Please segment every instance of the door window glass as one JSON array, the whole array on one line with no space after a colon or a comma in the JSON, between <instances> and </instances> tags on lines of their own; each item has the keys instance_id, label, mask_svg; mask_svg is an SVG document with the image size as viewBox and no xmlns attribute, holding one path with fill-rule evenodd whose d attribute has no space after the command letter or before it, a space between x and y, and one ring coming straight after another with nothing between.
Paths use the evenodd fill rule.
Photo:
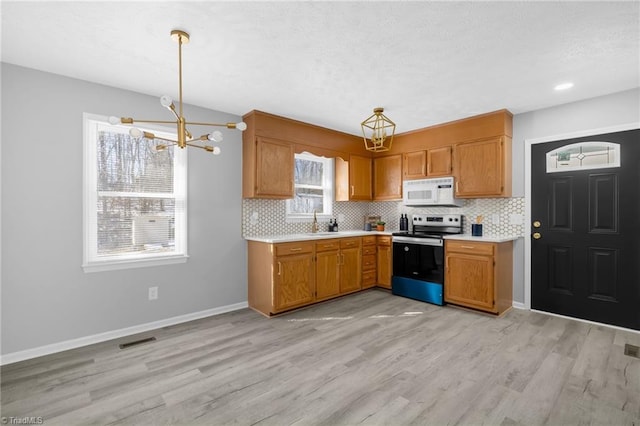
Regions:
<instances>
[{"instance_id":1,"label":"door window glass","mask_svg":"<svg viewBox=\"0 0 640 426\"><path fill-rule=\"evenodd\" d=\"M620 167L620 145L614 143L598 141L590 141L571 144L556 149L546 153L546 169L547 173L560 172L574 170L583 170L603 168Z\"/></svg>"}]
</instances>

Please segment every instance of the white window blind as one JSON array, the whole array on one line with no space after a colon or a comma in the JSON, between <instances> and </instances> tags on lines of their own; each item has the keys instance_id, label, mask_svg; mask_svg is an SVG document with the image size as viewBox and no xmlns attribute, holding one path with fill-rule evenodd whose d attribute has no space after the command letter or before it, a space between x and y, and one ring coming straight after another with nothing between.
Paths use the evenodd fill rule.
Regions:
<instances>
[{"instance_id":1,"label":"white window blind","mask_svg":"<svg viewBox=\"0 0 640 426\"><path fill-rule=\"evenodd\" d=\"M85 114L85 195L84 199L85 215L85 244L83 268L87 271L104 270L153 265L186 261L186 151L172 146L162 151L156 150L156 143L147 139L130 137L128 126L109 124L106 117ZM169 129L150 127L144 129L165 137L174 138Z\"/></svg>"},{"instance_id":2,"label":"white window blind","mask_svg":"<svg viewBox=\"0 0 640 426\"><path fill-rule=\"evenodd\" d=\"M287 201L287 219L310 220L313 216L315 210L317 217L326 219L331 217L333 204L333 185L334 187L333 159L316 156L305 151L304 153L295 154L294 173L294 198Z\"/></svg>"}]
</instances>

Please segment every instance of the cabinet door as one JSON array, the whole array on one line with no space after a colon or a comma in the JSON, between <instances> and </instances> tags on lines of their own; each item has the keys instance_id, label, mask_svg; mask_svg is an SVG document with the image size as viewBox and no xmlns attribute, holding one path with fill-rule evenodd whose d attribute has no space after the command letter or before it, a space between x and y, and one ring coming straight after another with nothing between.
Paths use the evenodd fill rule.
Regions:
<instances>
[{"instance_id":1,"label":"cabinet door","mask_svg":"<svg viewBox=\"0 0 640 426\"><path fill-rule=\"evenodd\" d=\"M449 146L440 148L430 149L427 152L427 174L429 177L444 176L450 176L452 172L452 147Z\"/></svg>"},{"instance_id":2,"label":"cabinet door","mask_svg":"<svg viewBox=\"0 0 640 426\"><path fill-rule=\"evenodd\" d=\"M275 312L305 305L313 301L313 281L314 277L313 258L313 254L308 253L297 255L276 257L273 302Z\"/></svg>"},{"instance_id":3,"label":"cabinet door","mask_svg":"<svg viewBox=\"0 0 640 426\"><path fill-rule=\"evenodd\" d=\"M372 200L372 164L371 158L363 157L351 154L349 164L349 200Z\"/></svg>"},{"instance_id":4,"label":"cabinet door","mask_svg":"<svg viewBox=\"0 0 640 426\"><path fill-rule=\"evenodd\" d=\"M378 271L377 282L378 286L386 288L391 289L391 284L392 254L391 245L379 245L378 248L377 255Z\"/></svg>"},{"instance_id":5,"label":"cabinet door","mask_svg":"<svg viewBox=\"0 0 640 426\"><path fill-rule=\"evenodd\" d=\"M374 158L373 162L374 168L374 200L397 200L402 199L402 155L398 154L389 156Z\"/></svg>"},{"instance_id":6,"label":"cabinet door","mask_svg":"<svg viewBox=\"0 0 640 426\"><path fill-rule=\"evenodd\" d=\"M504 187L504 176L503 167L505 159L503 153L503 141L501 137L491 139L457 144L454 148L454 158L456 181L456 196L463 198L498 196L503 195Z\"/></svg>"},{"instance_id":7,"label":"cabinet door","mask_svg":"<svg viewBox=\"0 0 640 426\"><path fill-rule=\"evenodd\" d=\"M294 189L293 185L294 179L294 146L288 142L259 137L256 141L256 175L255 190L256 196L264 198L293 198L294 194Z\"/></svg>"},{"instance_id":8,"label":"cabinet door","mask_svg":"<svg viewBox=\"0 0 640 426\"><path fill-rule=\"evenodd\" d=\"M317 252L316 259L316 299L319 300L336 296L340 293L339 276L339 264L341 259L339 250L330 250L332 251Z\"/></svg>"},{"instance_id":9,"label":"cabinet door","mask_svg":"<svg viewBox=\"0 0 640 426\"><path fill-rule=\"evenodd\" d=\"M340 282L340 292L345 293L360 290L361 286L362 271L361 266L361 250L359 246L357 247L341 249Z\"/></svg>"},{"instance_id":10,"label":"cabinet door","mask_svg":"<svg viewBox=\"0 0 640 426\"><path fill-rule=\"evenodd\" d=\"M445 293L444 297L446 302L483 310L493 312L495 312L494 280L494 260L493 256L480 256L457 253L446 254L446 268Z\"/></svg>"},{"instance_id":11,"label":"cabinet door","mask_svg":"<svg viewBox=\"0 0 640 426\"><path fill-rule=\"evenodd\" d=\"M404 179L418 179L426 177L426 173L427 155L426 151L417 151L403 154L403 173Z\"/></svg>"}]
</instances>

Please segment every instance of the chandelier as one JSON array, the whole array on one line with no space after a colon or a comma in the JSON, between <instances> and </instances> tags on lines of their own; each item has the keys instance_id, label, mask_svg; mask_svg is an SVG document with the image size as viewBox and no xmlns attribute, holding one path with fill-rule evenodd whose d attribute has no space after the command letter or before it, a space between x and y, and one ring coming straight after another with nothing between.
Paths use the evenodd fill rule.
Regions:
<instances>
[{"instance_id":1,"label":"chandelier","mask_svg":"<svg viewBox=\"0 0 640 426\"><path fill-rule=\"evenodd\" d=\"M133 137L138 138L142 137L149 140L160 141L156 145L156 150L163 150L172 145L176 145L182 148L189 146L203 149L216 155L220 154L220 147L209 145L209 142L219 143L223 140L223 136L221 132L216 130L198 137L194 138L187 128L187 125L198 126L206 126L223 127L244 131L247 127L244 122L233 123L229 122L224 124L216 123L190 122L186 120L183 114L182 66L182 45L189 43L190 37L188 33L180 30L171 30L171 38L178 43L179 90L178 112L171 97L165 95L160 98L161 105L169 110L175 117L175 121L153 120L139 120L128 117L110 117L109 122L114 125L117 124L151 123L174 124L177 126L177 140L168 139L134 127L130 129L129 134Z\"/></svg>"},{"instance_id":2,"label":"chandelier","mask_svg":"<svg viewBox=\"0 0 640 426\"><path fill-rule=\"evenodd\" d=\"M374 114L369 117L361 123L363 133L365 148L370 151L377 152L388 151L391 147L396 126L394 122L393 122L383 114L384 109L380 107L373 109ZM390 135L386 132L389 130Z\"/></svg>"}]
</instances>

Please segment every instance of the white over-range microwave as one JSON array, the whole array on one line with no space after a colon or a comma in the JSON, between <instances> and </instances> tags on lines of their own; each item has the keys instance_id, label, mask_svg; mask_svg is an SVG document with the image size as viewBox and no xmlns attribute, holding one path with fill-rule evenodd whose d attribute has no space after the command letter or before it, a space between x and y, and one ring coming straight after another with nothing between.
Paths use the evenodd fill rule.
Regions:
<instances>
[{"instance_id":1,"label":"white over-range microwave","mask_svg":"<svg viewBox=\"0 0 640 426\"><path fill-rule=\"evenodd\" d=\"M434 178L403 181L403 204L409 206L455 206L457 207L462 205L462 200L455 198L454 181L454 177L444 177L440 178Z\"/></svg>"}]
</instances>

